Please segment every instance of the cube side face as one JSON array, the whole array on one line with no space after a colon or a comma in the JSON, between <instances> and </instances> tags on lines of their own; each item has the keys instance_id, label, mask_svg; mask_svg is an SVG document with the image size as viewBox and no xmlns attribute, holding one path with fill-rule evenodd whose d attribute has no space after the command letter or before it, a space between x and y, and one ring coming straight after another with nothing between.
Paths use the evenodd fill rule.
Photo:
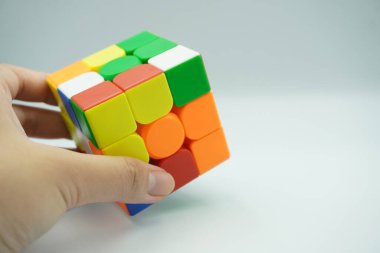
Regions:
<instances>
[{"instance_id":1,"label":"cube side face","mask_svg":"<svg viewBox=\"0 0 380 253\"><path fill-rule=\"evenodd\" d=\"M223 129L219 129L206 136L201 139L189 142L188 146L190 150L191 150L193 154L199 170L200 174L203 174L229 158L230 154L224 134Z\"/></svg>"},{"instance_id":2,"label":"cube side face","mask_svg":"<svg viewBox=\"0 0 380 253\"><path fill-rule=\"evenodd\" d=\"M177 106L182 106L207 93L211 90L210 86L201 55L197 52L180 45L148 60L148 62L158 68L165 72L173 97L174 103Z\"/></svg>"},{"instance_id":3,"label":"cube side face","mask_svg":"<svg viewBox=\"0 0 380 253\"><path fill-rule=\"evenodd\" d=\"M227 159L229 155L229 151L201 55L197 52L148 32L143 32L130 38L99 51L53 74L48 77L49 86L59 102L63 117L73 138L79 147L87 153L99 155L128 156L160 166L174 177L176 191ZM118 203L128 215L134 215L148 208L151 204Z\"/></svg>"},{"instance_id":4,"label":"cube side face","mask_svg":"<svg viewBox=\"0 0 380 253\"><path fill-rule=\"evenodd\" d=\"M59 96L63 107L65 108L65 113L66 111L69 117L76 127L80 129L81 128L78 120L76 116L75 115L74 109L71 104L70 99L69 97L68 97L63 93L59 90L58 91Z\"/></svg>"},{"instance_id":5,"label":"cube side face","mask_svg":"<svg viewBox=\"0 0 380 253\"><path fill-rule=\"evenodd\" d=\"M90 139L94 146L98 148L98 145L95 138L90 126L86 118L85 113L80 107L81 106L77 105L74 101L71 101L71 104L75 114L77 122L79 123L82 133L89 139Z\"/></svg>"},{"instance_id":6,"label":"cube side face","mask_svg":"<svg viewBox=\"0 0 380 253\"><path fill-rule=\"evenodd\" d=\"M144 210L151 206L153 204L125 204L127 210L128 210L127 214L131 216L134 216Z\"/></svg>"},{"instance_id":7,"label":"cube side face","mask_svg":"<svg viewBox=\"0 0 380 253\"><path fill-rule=\"evenodd\" d=\"M165 159L160 160L157 165L164 169L169 173L175 178L175 187L173 191L175 191L197 178L200 174L195 160L193 155L191 151L185 148L181 148L181 149L171 156Z\"/></svg>"},{"instance_id":8,"label":"cube side face","mask_svg":"<svg viewBox=\"0 0 380 253\"><path fill-rule=\"evenodd\" d=\"M211 90L207 76L201 56L197 56L165 72L171 89L176 106L182 106L207 93Z\"/></svg>"},{"instance_id":9,"label":"cube side face","mask_svg":"<svg viewBox=\"0 0 380 253\"><path fill-rule=\"evenodd\" d=\"M139 126L138 131L143 138L148 151L150 156L154 159L162 159L170 156L180 149L184 142L185 137L185 133L181 122L178 117L173 113L169 113L161 118L149 124Z\"/></svg>"},{"instance_id":10,"label":"cube side face","mask_svg":"<svg viewBox=\"0 0 380 253\"><path fill-rule=\"evenodd\" d=\"M183 124L187 138L191 140L197 140L218 129L221 127L221 124L213 96L211 92L210 92L192 101L181 107L176 107L172 110L179 116Z\"/></svg>"}]
</instances>

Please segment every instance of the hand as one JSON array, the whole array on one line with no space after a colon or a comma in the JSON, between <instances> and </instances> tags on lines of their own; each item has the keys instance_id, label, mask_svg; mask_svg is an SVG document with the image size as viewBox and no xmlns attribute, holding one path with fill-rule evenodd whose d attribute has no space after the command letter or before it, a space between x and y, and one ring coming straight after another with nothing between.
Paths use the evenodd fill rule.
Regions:
<instances>
[{"instance_id":1,"label":"hand","mask_svg":"<svg viewBox=\"0 0 380 253\"><path fill-rule=\"evenodd\" d=\"M174 189L174 179L163 170L159 168L128 157L116 157L89 155L40 144L30 141L27 137L54 138L68 138L68 133L58 112L11 104L13 99L54 104L54 100L45 81L45 74L9 65L0 65L0 239L0 252L18 252L50 229L64 213L68 209L89 203L118 201L132 203L153 203L161 200Z\"/></svg>"}]
</instances>

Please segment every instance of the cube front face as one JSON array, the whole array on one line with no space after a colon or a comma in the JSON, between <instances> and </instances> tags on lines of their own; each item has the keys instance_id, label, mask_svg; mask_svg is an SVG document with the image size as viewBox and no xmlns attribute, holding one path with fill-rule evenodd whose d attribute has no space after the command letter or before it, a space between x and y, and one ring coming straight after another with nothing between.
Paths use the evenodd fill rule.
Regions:
<instances>
[{"instance_id":1,"label":"cube front face","mask_svg":"<svg viewBox=\"0 0 380 253\"><path fill-rule=\"evenodd\" d=\"M173 106L173 101L169 87L166 78L164 74L160 74L142 83L137 86L126 91L125 93L130 104L136 121L141 124L148 124L164 116L170 112Z\"/></svg>"},{"instance_id":2,"label":"cube front face","mask_svg":"<svg viewBox=\"0 0 380 253\"><path fill-rule=\"evenodd\" d=\"M133 133L134 133L137 128L137 125L135 121L131 110L128 102L124 94L120 94L84 112L88 123L88 127L92 129L92 132L96 141L98 148L104 148Z\"/></svg>"},{"instance_id":3,"label":"cube front face","mask_svg":"<svg viewBox=\"0 0 380 253\"><path fill-rule=\"evenodd\" d=\"M175 178L175 191L227 159L229 152L201 55L197 52L148 32L143 32L116 44L109 46L48 76L47 81L61 109L62 115L73 138L79 148L86 152L98 155L129 156L160 166ZM151 204L118 203L130 215L134 215L147 208Z\"/></svg>"}]
</instances>

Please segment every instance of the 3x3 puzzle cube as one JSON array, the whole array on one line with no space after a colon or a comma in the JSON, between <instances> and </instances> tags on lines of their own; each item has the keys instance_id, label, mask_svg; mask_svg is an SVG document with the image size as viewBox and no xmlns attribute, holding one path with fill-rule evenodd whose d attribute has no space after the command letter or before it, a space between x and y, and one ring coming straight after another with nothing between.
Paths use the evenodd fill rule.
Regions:
<instances>
[{"instance_id":1,"label":"3x3 puzzle cube","mask_svg":"<svg viewBox=\"0 0 380 253\"><path fill-rule=\"evenodd\" d=\"M230 157L229 152L201 55L197 52L151 33L143 32L95 53L48 76L47 81L61 109L63 119L78 147L87 153L100 155L123 156L133 157L160 166L175 178L175 191ZM130 215L135 215L151 204L140 204L118 203Z\"/></svg>"}]
</instances>

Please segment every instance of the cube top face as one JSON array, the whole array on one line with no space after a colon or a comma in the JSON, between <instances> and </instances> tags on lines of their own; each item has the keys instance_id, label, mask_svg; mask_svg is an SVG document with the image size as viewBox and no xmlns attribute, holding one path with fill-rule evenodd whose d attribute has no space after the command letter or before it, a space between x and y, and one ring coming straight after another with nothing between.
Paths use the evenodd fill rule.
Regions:
<instances>
[{"instance_id":1,"label":"cube top face","mask_svg":"<svg viewBox=\"0 0 380 253\"><path fill-rule=\"evenodd\" d=\"M124 91L125 91L138 85L158 75L163 73L161 70L149 64L143 64L136 67L126 71L116 76L113 81L118 87Z\"/></svg>"},{"instance_id":2,"label":"cube top face","mask_svg":"<svg viewBox=\"0 0 380 253\"><path fill-rule=\"evenodd\" d=\"M78 61L62 69L58 72L49 75L48 79L48 82L55 86L56 88L61 84L81 74L91 71L91 69L85 64L81 61Z\"/></svg>"},{"instance_id":3,"label":"cube top face","mask_svg":"<svg viewBox=\"0 0 380 253\"><path fill-rule=\"evenodd\" d=\"M177 46L177 44L171 41L167 40L163 38L159 38L141 47L136 49L133 54L139 58L144 62L146 62L151 58L160 54L168 50Z\"/></svg>"},{"instance_id":4,"label":"cube top face","mask_svg":"<svg viewBox=\"0 0 380 253\"><path fill-rule=\"evenodd\" d=\"M138 58L134 56L124 56L115 59L109 62L102 66L99 70L99 74L103 76L105 80L109 80L112 81L116 75L117 75L125 71L141 64L141 60Z\"/></svg>"},{"instance_id":5,"label":"cube top face","mask_svg":"<svg viewBox=\"0 0 380 253\"><path fill-rule=\"evenodd\" d=\"M157 67L163 71L166 71L175 67L180 64L185 62L195 57L201 55L197 52L180 45L177 46L157 56L151 58L148 62L152 65Z\"/></svg>"},{"instance_id":6,"label":"cube top face","mask_svg":"<svg viewBox=\"0 0 380 253\"><path fill-rule=\"evenodd\" d=\"M201 55L193 50L149 32L143 32L98 51L48 76L47 81L61 109L62 115L73 138L79 147L87 153L99 155L128 156L160 166L173 176L176 182L175 191L229 158L229 151ZM147 208L150 204L131 204L118 203L128 214L134 215Z\"/></svg>"},{"instance_id":7,"label":"cube top face","mask_svg":"<svg viewBox=\"0 0 380 253\"><path fill-rule=\"evenodd\" d=\"M144 31L129 38L123 41L118 43L117 46L118 46L124 50L128 55L133 54L134 51L138 48L150 43L159 38L158 36L149 32L145 31Z\"/></svg>"},{"instance_id":8,"label":"cube top face","mask_svg":"<svg viewBox=\"0 0 380 253\"><path fill-rule=\"evenodd\" d=\"M104 81L104 78L97 73L95 72L88 72L80 75L74 78L69 80L62 84L58 86L58 91L65 95L67 98L71 98L73 96L94 86Z\"/></svg>"},{"instance_id":9,"label":"cube top face","mask_svg":"<svg viewBox=\"0 0 380 253\"><path fill-rule=\"evenodd\" d=\"M104 81L90 88L89 88L83 92L77 94L70 99L77 104L83 111L85 111L114 97L122 93L122 90L121 90L110 82L111 81Z\"/></svg>"},{"instance_id":10,"label":"cube top face","mask_svg":"<svg viewBox=\"0 0 380 253\"><path fill-rule=\"evenodd\" d=\"M112 45L91 55L83 59L82 62L92 69L94 71L98 71L102 66L111 61L125 55L125 51L119 47L115 45Z\"/></svg>"}]
</instances>

